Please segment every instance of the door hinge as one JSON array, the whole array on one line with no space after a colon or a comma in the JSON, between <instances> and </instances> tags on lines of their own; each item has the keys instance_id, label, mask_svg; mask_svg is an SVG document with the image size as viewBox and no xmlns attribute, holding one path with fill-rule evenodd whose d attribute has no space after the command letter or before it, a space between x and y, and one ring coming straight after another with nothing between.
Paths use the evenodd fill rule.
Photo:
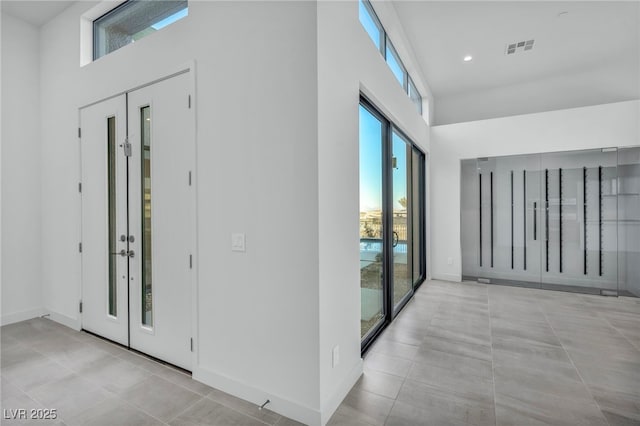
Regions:
<instances>
[{"instance_id":1,"label":"door hinge","mask_svg":"<svg viewBox=\"0 0 640 426\"><path fill-rule=\"evenodd\" d=\"M79 249L79 253L82 253L82 242L80 242L78 248Z\"/></svg>"},{"instance_id":2,"label":"door hinge","mask_svg":"<svg viewBox=\"0 0 640 426\"><path fill-rule=\"evenodd\" d=\"M191 96L189 93L188 98L188 107L190 110L191 106Z\"/></svg>"},{"instance_id":3,"label":"door hinge","mask_svg":"<svg viewBox=\"0 0 640 426\"><path fill-rule=\"evenodd\" d=\"M191 270L193 266L193 257L191 253L189 256L189 266Z\"/></svg>"},{"instance_id":4,"label":"door hinge","mask_svg":"<svg viewBox=\"0 0 640 426\"><path fill-rule=\"evenodd\" d=\"M81 138L81 129L79 126L78 131L78 138Z\"/></svg>"},{"instance_id":5,"label":"door hinge","mask_svg":"<svg viewBox=\"0 0 640 426\"><path fill-rule=\"evenodd\" d=\"M190 351L193 352L193 338L190 338Z\"/></svg>"},{"instance_id":6,"label":"door hinge","mask_svg":"<svg viewBox=\"0 0 640 426\"><path fill-rule=\"evenodd\" d=\"M81 301L79 301L79 313L82 313L83 311L83 302Z\"/></svg>"},{"instance_id":7,"label":"door hinge","mask_svg":"<svg viewBox=\"0 0 640 426\"><path fill-rule=\"evenodd\" d=\"M126 137L122 146L123 146L123 149L125 157L131 157L132 155L132 148L131 144L128 139L128 137Z\"/></svg>"},{"instance_id":8,"label":"door hinge","mask_svg":"<svg viewBox=\"0 0 640 426\"><path fill-rule=\"evenodd\" d=\"M78 184L78 190L81 194L82 190L82 184L80 181Z\"/></svg>"},{"instance_id":9,"label":"door hinge","mask_svg":"<svg viewBox=\"0 0 640 426\"><path fill-rule=\"evenodd\" d=\"M191 186L192 184L192 173L190 170L188 173L188 185Z\"/></svg>"}]
</instances>

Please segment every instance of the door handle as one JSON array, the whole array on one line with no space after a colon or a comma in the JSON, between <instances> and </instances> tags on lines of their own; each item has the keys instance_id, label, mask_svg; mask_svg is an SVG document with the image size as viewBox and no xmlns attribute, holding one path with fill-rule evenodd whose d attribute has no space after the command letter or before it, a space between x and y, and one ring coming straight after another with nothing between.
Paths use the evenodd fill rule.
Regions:
<instances>
[{"instance_id":1,"label":"door handle","mask_svg":"<svg viewBox=\"0 0 640 426\"><path fill-rule=\"evenodd\" d=\"M534 240L537 240L537 202L534 202L533 205L533 232Z\"/></svg>"},{"instance_id":2,"label":"door handle","mask_svg":"<svg viewBox=\"0 0 640 426\"><path fill-rule=\"evenodd\" d=\"M548 241L549 239L549 203L547 200L545 210L545 240Z\"/></svg>"}]
</instances>

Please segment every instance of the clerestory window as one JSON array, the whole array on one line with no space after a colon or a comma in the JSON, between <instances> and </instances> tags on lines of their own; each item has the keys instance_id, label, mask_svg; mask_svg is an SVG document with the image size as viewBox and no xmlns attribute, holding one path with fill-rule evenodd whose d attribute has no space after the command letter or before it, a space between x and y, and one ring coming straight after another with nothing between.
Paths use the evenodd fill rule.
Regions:
<instances>
[{"instance_id":1,"label":"clerestory window","mask_svg":"<svg viewBox=\"0 0 640 426\"><path fill-rule=\"evenodd\" d=\"M187 16L188 12L188 0L128 0L93 21L93 60L97 59L124 46L139 40Z\"/></svg>"}]
</instances>

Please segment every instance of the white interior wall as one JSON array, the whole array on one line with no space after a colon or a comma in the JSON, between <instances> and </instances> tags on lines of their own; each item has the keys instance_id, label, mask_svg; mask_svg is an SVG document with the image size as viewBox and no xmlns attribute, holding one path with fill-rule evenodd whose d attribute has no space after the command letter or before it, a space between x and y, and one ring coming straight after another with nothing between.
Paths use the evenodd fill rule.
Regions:
<instances>
[{"instance_id":1,"label":"white interior wall","mask_svg":"<svg viewBox=\"0 0 640 426\"><path fill-rule=\"evenodd\" d=\"M640 100L630 101L570 109L431 127L431 152L434 159L431 172L431 202L429 206L431 217L431 274L433 278L457 281L461 280L460 195L460 160L480 157L562 151L617 146L632 146L640 144L639 120L640 116Z\"/></svg>"},{"instance_id":2,"label":"white interior wall","mask_svg":"<svg viewBox=\"0 0 640 426\"><path fill-rule=\"evenodd\" d=\"M199 254L196 266L199 275L197 357L194 377L258 404L271 398L271 409L312 424L325 423L361 372L359 322L360 315L358 221L358 103L361 90L424 150L428 151L429 131L359 22L357 3L261 3L191 2L189 17L133 45L127 47L80 68L80 16L95 4L79 2L42 27L40 35L42 149L35 156L42 159L42 209L42 241L45 306L54 319L77 328L82 326L76 305L81 296L78 245L80 240L79 181L78 107L171 73L194 60L196 70ZM244 255L230 252L230 233L246 232L248 249ZM331 351L336 344L341 348L339 366L331 367Z\"/></svg>"},{"instance_id":3,"label":"white interior wall","mask_svg":"<svg viewBox=\"0 0 640 426\"><path fill-rule=\"evenodd\" d=\"M2 325L38 316L43 310L41 262L41 228L40 224L41 208L41 181L39 109L39 46L38 29L23 21L3 13L1 25L2 55L2 132L1 192L2 218L2 259L1 287L2 295Z\"/></svg>"},{"instance_id":4,"label":"white interior wall","mask_svg":"<svg viewBox=\"0 0 640 426\"><path fill-rule=\"evenodd\" d=\"M197 361L193 377L258 404L270 398L272 410L314 424L319 417L318 336L318 249L316 11L313 2L190 2L189 16L157 33L80 68L80 16L94 5L78 2L41 28L41 48L43 195L43 271L47 309L60 321L79 327L77 304L80 294L80 257L78 250L80 216L77 186L80 167L77 142L78 107L169 74L195 60L196 76L198 231L198 328L196 338ZM246 233L246 253L231 252L231 233Z\"/></svg>"},{"instance_id":5,"label":"white interior wall","mask_svg":"<svg viewBox=\"0 0 640 426\"><path fill-rule=\"evenodd\" d=\"M323 422L327 421L362 370L360 355L360 281L359 258L359 97L361 91L426 152L429 147L428 128L424 119L420 116L360 23L357 2L318 2L318 141L320 328L320 382ZM337 344L340 348L340 364L332 368L332 350Z\"/></svg>"},{"instance_id":6,"label":"white interior wall","mask_svg":"<svg viewBox=\"0 0 640 426\"><path fill-rule=\"evenodd\" d=\"M438 97L436 101L435 114L435 124L439 125L542 112L640 99L640 80L638 76L638 65L632 56L619 61L603 63L589 69L574 73L550 76L539 80Z\"/></svg>"}]
</instances>

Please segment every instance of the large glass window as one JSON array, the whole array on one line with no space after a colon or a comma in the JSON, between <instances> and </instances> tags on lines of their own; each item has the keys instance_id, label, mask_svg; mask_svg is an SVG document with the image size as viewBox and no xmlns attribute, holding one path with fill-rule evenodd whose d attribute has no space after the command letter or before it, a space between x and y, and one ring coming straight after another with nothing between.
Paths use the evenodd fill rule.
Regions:
<instances>
[{"instance_id":1,"label":"large glass window","mask_svg":"<svg viewBox=\"0 0 640 426\"><path fill-rule=\"evenodd\" d=\"M361 327L362 347L364 351L377 335L402 308L425 278L424 207L424 154L398 129L367 101L363 99L360 106L360 258L361 284Z\"/></svg>"},{"instance_id":2,"label":"large glass window","mask_svg":"<svg viewBox=\"0 0 640 426\"><path fill-rule=\"evenodd\" d=\"M93 33L94 47L93 58L97 59L120 48L143 38L188 15L188 9L187 0L129 0L97 19L93 23Z\"/></svg>"}]
</instances>

